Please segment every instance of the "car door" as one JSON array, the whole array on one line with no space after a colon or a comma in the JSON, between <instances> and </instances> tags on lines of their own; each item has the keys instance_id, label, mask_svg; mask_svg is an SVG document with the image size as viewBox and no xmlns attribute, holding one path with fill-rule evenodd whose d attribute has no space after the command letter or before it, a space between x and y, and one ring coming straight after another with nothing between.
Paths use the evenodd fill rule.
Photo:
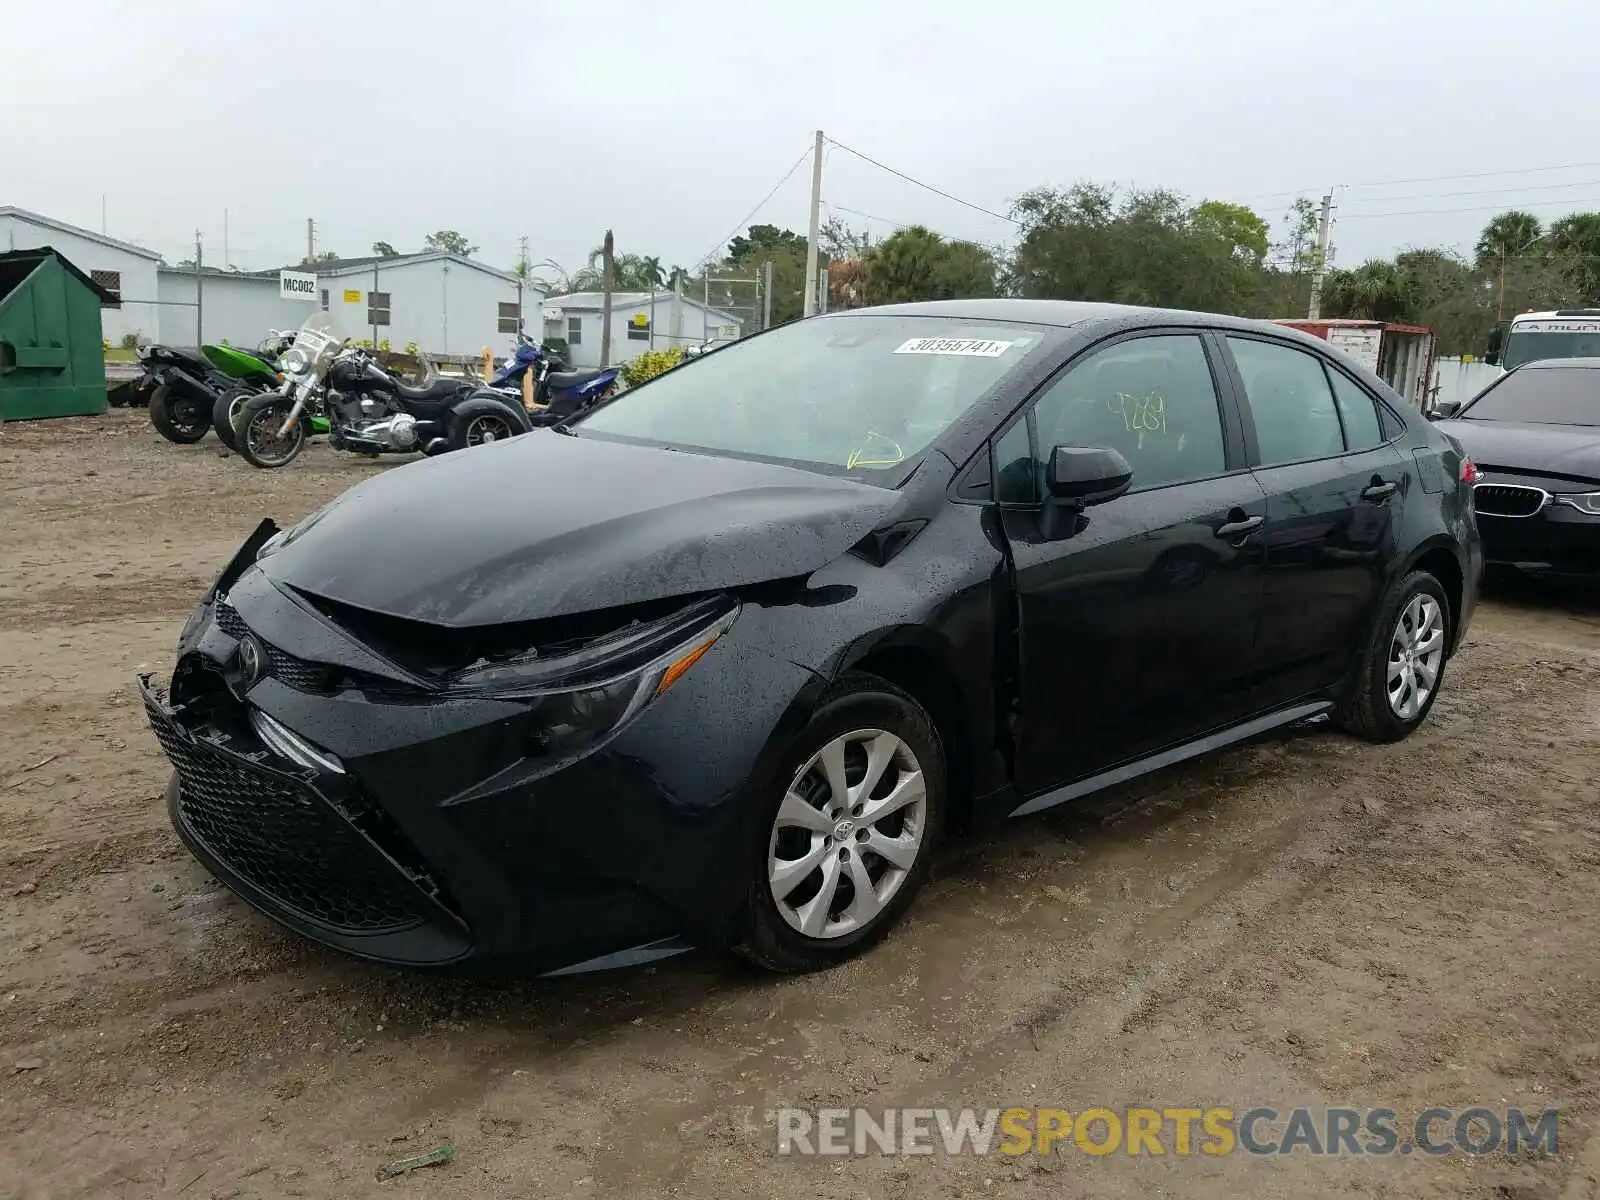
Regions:
<instances>
[{"instance_id":1,"label":"car door","mask_svg":"<svg viewBox=\"0 0 1600 1200\"><path fill-rule=\"evenodd\" d=\"M1016 610L1016 779L1023 794L1036 794L1229 723L1253 706L1249 668L1258 626L1263 563L1258 531L1265 521L1265 495L1247 467L1238 417L1214 375L1216 348L1200 330L1150 332L1117 340L1070 364L995 441L996 497L1009 550ZM1044 463L1055 445L1110 447L1121 452L1134 470L1128 493L1087 509L1060 537L1048 537L1040 515Z\"/></svg>"},{"instance_id":2,"label":"car door","mask_svg":"<svg viewBox=\"0 0 1600 1200\"><path fill-rule=\"evenodd\" d=\"M1336 685L1364 645L1397 545L1401 511L1412 483L1408 460L1385 437L1377 400L1332 361L1310 350L1267 337L1229 333L1225 339L1256 476L1267 496L1266 566L1257 667L1272 702L1283 702Z\"/></svg>"}]
</instances>

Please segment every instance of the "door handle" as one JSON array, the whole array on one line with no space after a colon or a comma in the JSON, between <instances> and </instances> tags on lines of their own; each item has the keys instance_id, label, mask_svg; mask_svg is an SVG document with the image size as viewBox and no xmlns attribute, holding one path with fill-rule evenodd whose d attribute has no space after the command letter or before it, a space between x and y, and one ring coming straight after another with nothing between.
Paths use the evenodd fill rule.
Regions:
<instances>
[{"instance_id":1,"label":"door handle","mask_svg":"<svg viewBox=\"0 0 1600 1200\"><path fill-rule=\"evenodd\" d=\"M1386 500L1397 492L1398 486L1395 482L1387 481L1379 481L1365 488L1361 493L1361 499L1377 502Z\"/></svg>"},{"instance_id":2,"label":"door handle","mask_svg":"<svg viewBox=\"0 0 1600 1200\"><path fill-rule=\"evenodd\" d=\"M1238 520L1230 521L1215 528L1214 535L1220 538L1232 538L1247 535L1260 527L1264 524L1264 516L1254 515Z\"/></svg>"}]
</instances>

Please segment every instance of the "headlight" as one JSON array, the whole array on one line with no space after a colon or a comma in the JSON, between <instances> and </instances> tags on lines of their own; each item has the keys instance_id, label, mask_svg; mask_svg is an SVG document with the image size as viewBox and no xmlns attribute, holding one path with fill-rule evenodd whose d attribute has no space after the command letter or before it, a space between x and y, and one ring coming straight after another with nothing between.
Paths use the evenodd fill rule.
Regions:
<instances>
[{"instance_id":1,"label":"headlight","mask_svg":"<svg viewBox=\"0 0 1600 1200\"><path fill-rule=\"evenodd\" d=\"M285 372L291 374L301 374L307 367L307 359L303 351L296 348L289 351L285 356L281 365Z\"/></svg>"},{"instance_id":2,"label":"headlight","mask_svg":"<svg viewBox=\"0 0 1600 1200\"><path fill-rule=\"evenodd\" d=\"M608 736L655 698L670 690L732 625L740 610L736 607L708 620L704 612L597 643L592 649L557 658L528 655L475 666L458 673L449 684L448 694L524 701L535 715L537 728L535 754L557 756L573 753Z\"/></svg>"},{"instance_id":3,"label":"headlight","mask_svg":"<svg viewBox=\"0 0 1600 1200\"><path fill-rule=\"evenodd\" d=\"M1575 494L1557 494L1552 498L1555 503L1569 506L1589 515L1600 516L1600 492L1591 492Z\"/></svg>"}]
</instances>

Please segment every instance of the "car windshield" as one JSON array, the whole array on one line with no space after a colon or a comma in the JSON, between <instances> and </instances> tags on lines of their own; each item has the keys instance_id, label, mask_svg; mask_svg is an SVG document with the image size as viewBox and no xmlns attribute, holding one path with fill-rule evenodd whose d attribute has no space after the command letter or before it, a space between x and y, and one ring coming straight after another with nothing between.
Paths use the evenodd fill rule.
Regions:
<instances>
[{"instance_id":1,"label":"car windshield","mask_svg":"<svg viewBox=\"0 0 1600 1200\"><path fill-rule=\"evenodd\" d=\"M577 432L715 454L796 462L834 471L883 471L914 459L978 399L1037 349L1045 335L1036 328L957 319L891 315L848 314L802 320L703 356L628 392L578 423Z\"/></svg>"},{"instance_id":2,"label":"car windshield","mask_svg":"<svg viewBox=\"0 0 1600 1200\"><path fill-rule=\"evenodd\" d=\"M1512 372L1480 394L1461 414L1465 419L1575 425L1600 425L1600 369L1581 367L1535 367Z\"/></svg>"},{"instance_id":3,"label":"car windshield","mask_svg":"<svg viewBox=\"0 0 1600 1200\"><path fill-rule=\"evenodd\" d=\"M1502 365L1509 370L1530 361L1581 357L1600 357L1600 326L1588 321L1582 327L1569 330L1518 329L1514 325L1507 339L1502 358Z\"/></svg>"}]
</instances>

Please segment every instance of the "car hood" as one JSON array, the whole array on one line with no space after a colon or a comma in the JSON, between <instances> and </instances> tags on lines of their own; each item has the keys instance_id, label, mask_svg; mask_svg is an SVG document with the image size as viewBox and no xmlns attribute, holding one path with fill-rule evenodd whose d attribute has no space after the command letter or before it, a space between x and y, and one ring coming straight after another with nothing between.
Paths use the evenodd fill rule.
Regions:
<instances>
[{"instance_id":1,"label":"car hood","mask_svg":"<svg viewBox=\"0 0 1600 1200\"><path fill-rule=\"evenodd\" d=\"M1456 438L1476 464L1482 467L1497 467L1531 474L1552 475L1584 480L1600 480L1600 427L1485 421L1464 419L1438 422L1436 427Z\"/></svg>"},{"instance_id":2,"label":"car hood","mask_svg":"<svg viewBox=\"0 0 1600 1200\"><path fill-rule=\"evenodd\" d=\"M888 517L903 500L900 492L788 467L536 431L505 442L431 458L372 477L292 528L258 563L269 578L308 594L378 613L456 627L528 621L809 574L838 557Z\"/></svg>"}]
</instances>

